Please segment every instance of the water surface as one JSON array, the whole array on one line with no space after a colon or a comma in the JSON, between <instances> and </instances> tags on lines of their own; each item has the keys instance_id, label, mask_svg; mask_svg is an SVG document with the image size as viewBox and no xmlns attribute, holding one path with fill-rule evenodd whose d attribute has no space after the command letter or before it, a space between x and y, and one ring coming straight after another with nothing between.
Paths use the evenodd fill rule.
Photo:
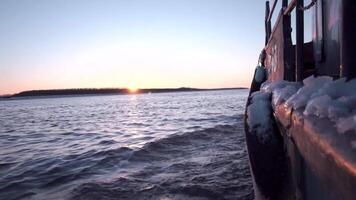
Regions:
<instances>
[{"instance_id":1,"label":"water surface","mask_svg":"<svg viewBox=\"0 0 356 200\"><path fill-rule=\"evenodd\" d=\"M242 122L247 90L228 90L224 91L190 92L130 95L91 96L0 101L0 199L252 199L252 190Z\"/></svg>"}]
</instances>

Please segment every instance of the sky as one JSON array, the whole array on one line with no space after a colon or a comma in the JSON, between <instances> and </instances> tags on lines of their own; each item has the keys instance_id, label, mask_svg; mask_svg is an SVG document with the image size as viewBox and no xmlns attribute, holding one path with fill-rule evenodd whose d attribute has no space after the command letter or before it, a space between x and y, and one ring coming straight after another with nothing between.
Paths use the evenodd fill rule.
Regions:
<instances>
[{"instance_id":1,"label":"sky","mask_svg":"<svg viewBox=\"0 0 356 200\"><path fill-rule=\"evenodd\" d=\"M265 4L263 0L99 0L0 0L0 94L11 94L26 90L39 89L86 88L121 87L156 88L190 87L201 88L241 87L249 87L259 54L264 45L264 18Z\"/></svg>"}]
</instances>

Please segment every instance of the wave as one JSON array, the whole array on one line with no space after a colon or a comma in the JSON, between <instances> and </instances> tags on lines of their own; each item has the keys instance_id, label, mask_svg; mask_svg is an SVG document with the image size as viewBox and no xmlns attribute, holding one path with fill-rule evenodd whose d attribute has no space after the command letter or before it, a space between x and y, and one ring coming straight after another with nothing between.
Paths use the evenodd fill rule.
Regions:
<instances>
[{"instance_id":1,"label":"wave","mask_svg":"<svg viewBox=\"0 0 356 200\"><path fill-rule=\"evenodd\" d=\"M127 158L128 164L123 168L117 172L112 174L108 177L84 183L76 187L71 193L71 199L187 199L253 199L252 186L248 164L247 153L245 148L243 131L241 122L233 125L221 125L202 130L173 135L169 137L154 141L137 150L129 149L130 153Z\"/></svg>"},{"instance_id":2,"label":"wave","mask_svg":"<svg viewBox=\"0 0 356 200\"><path fill-rule=\"evenodd\" d=\"M0 181L0 198L13 199L119 199L252 199L253 195L242 123L242 116L234 117L236 123L232 125L218 125L214 127L203 129L197 126L200 130L174 134L148 143L141 148L115 147L116 141L108 139L98 141L97 145L101 147L83 152L77 152L65 156L48 158L40 157L24 164L0 163L0 174L14 167L25 169L12 174L5 175Z\"/></svg>"}]
</instances>

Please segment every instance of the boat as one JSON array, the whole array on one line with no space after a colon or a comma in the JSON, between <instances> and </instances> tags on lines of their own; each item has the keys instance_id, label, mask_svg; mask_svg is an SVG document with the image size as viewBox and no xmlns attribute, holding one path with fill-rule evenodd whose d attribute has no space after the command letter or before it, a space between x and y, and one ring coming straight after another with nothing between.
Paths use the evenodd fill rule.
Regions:
<instances>
[{"instance_id":1,"label":"boat","mask_svg":"<svg viewBox=\"0 0 356 200\"><path fill-rule=\"evenodd\" d=\"M271 3L266 0L265 27L265 45L261 52L251 85L249 96L247 101L244 121L247 147L254 188L255 199L286 200L290 199L313 200L356 199L356 50L356 0L310 0L307 5L303 0L275 0ZM305 19L305 12L312 12L312 41L305 42L304 35L308 29L304 29ZM274 12L279 12L272 30L271 22ZM294 30L291 24L295 24Z\"/></svg>"}]
</instances>

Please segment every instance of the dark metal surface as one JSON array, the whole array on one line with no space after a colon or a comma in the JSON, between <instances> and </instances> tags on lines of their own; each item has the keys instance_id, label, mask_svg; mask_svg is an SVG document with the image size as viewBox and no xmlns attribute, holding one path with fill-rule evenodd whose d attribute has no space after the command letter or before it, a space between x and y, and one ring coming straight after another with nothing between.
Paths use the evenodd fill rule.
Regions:
<instances>
[{"instance_id":1,"label":"dark metal surface","mask_svg":"<svg viewBox=\"0 0 356 200\"><path fill-rule=\"evenodd\" d=\"M287 186L286 182L288 181L287 164L284 150L283 149L283 139L281 134L279 133L278 128L276 123L273 123L272 127L269 134L273 137L267 142L262 142L258 137L258 133L252 128L248 126L247 119L249 117L256 117L254 116L247 116L247 108L250 103L251 98L249 98L246 106L245 117L245 128L246 140L249 157L250 165L255 183L257 188L256 188L266 199L281 200L285 200L286 194L281 189ZM273 115L269 116L273 119Z\"/></svg>"},{"instance_id":2,"label":"dark metal surface","mask_svg":"<svg viewBox=\"0 0 356 200\"><path fill-rule=\"evenodd\" d=\"M267 19L267 21L271 21L274 11L278 2L278 0L274 0L272 4L272 7Z\"/></svg>"},{"instance_id":3,"label":"dark metal surface","mask_svg":"<svg viewBox=\"0 0 356 200\"><path fill-rule=\"evenodd\" d=\"M292 42L291 31L292 33L291 24L291 16L289 15L284 15L283 18L283 32L284 52L284 80L293 81L295 81L295 75L294 77L295 70L295 66L293 62L294 52ZM283 9L287 7L288 5L288 0L282 0L282 7Z\"/></svg>"},{"instance_id":4,"label":"dark metal surface","mask_svg":"<svg viewBox=\"0 0 356 200\"><path fill-rule=\"evenodd\" d=\"M291 123L283 134L289 135L293 140L304 162L301 167L304 168L304 173L301 178L302 189L304 189L304 199L355 199L356 195L354 189L356 186L356 167L355 163L356 159L346 137L337 135L335 128L327 120L314 117L305 117L298 111L294 111L291 116ZM285 114L283 110L277 110L276 117L278 120L283 118Z\"/></svg>"},{"instance_id":5,"label":"dark metal surface","mask_svg":"<svg viewBox=\"0 0 356 200\"><path fill-rule=\"evenodd\" d=\"M291 24L290 16L285 16L281 10L280 12L273 30L269 39L268 43L265 47L266 54L266 58L264 62L267 72L268 76L268 80L272 81L277 80L285 80L294 81L295 67L293 63L293 48L292 44L291 35L290 22Z\"/></svg>"},{"instance_id":6,"label":"dark metal surface","mask_svg":"<svg viewBox=\"0 0 356 200\"><path fill-rule=\"evenodd\" d=\"M282 146L280 138L274 146L259 143L252 130L245 126L247 144L252 171L258 186L266 196L272 199L323 199L327 200L340 199L352 200L356 198L356 161L355 150L351 148L348 139L337 133L334 126L326 119L303 116L302 111L287 109L283 106L275 106L274 111L275 119L272 131L282 135ZM267 3L265 23L266 29L266 44L264 49L266 53L264 64L267 71L269 81L284 80L295 81L301 81L309 75L326 75L336 78L345 77L349 79L356 78L356 53L354 49L356 45L356 0L316 0L309 7L314 9L313 42L304 43L304 0L292 0L288 5L288 0L282 0L282 8L272 32L270 32L270 20L273 13L269 11L269 3ZM296 9L296 46L291 45L291 22L290 13ZM281 170L288 174L283 176L274 169L278 168L271 165L271 161L266 158L272 158L276 160L275 165L287 167ZM282 155L278 148L282 149L287 159L287 164L281 164L276 155ZM253 82L251 87L253 91L259 91L260 85ZM278 178L283 184L274 183L274 177ZM274 10L276 1L274 1L272 10ZM268 170L264 169L265 162Z\"/></svg>"},{"instance_id":7,"label":"dark metal surface","mask_svg":"<svg viewBox=\"0 0 356 200\"><path fill-rule=\"evenodd\" d=\"M327 75L335 78L346 77L350 79L356 77L356 54L353 48L356 46L356 1L352 0L334 1L336 0L316 0L312 7L314 12L313 37L313 47L304 44L304 0L293 0L288 4L288 0L282 0L282 10L284 14L283 23L283 35L277 31L281 25L279 16L271 34L270 19L273 13L269 9L269 3L267 2L265 23L266 27L266 50L271 57L267 57L269 63L273 60L278 60L278 66L272 67L280 71L272 71L270 80L278 80L282 79L282 74L284 75L283 79L293 81L301 81L309 75ZM294 51L289 35L291 30L290 21L290 14L294 9L296 12L296 46ZM280 63L283 63L284 67L280 67ZM283 43L283 47L277 44ZM280 52L285 53L282 57ZM290 54L294 52L295 56ZM275 7L276 0L273 4ZM273 45L276 46L271 50ZM312 59L308 58L313 55Z\"/></svg>"},{"instance_id":8,"label":"dark metal surface","mask_svg":"<svg viewBox=\"0 0 356 200\"><path fill-rule=\"evenodd\" d=\"M304 62L304 15L304 11L300 8L304 7L304 0L297 0L296 9L296 81L302 81L304 77L303 78Z\"/></svg>"},{"instance_id":9,"label":"dark metal surface","mask_svg":"<svg viewBox=\"0 0 356 200\"><path fill-rule=\"evenodd\" d=\"M322 42L322 54L323 56L321 60L318 57L317 53L318 47L314 53L316 61L316 75L327 75L336 78L340 78L341 54L341 45L342 33L341 29L342 19L342 13L346 11L342 11L343 3L347 1L336 0L323 0L322 3L323 4L317 3L315 9L319 9L320 6L322 6L322 10L323 14L321 21L323 29L322 28L323 34L319 36L318 41L313 40L314 44ZM355 25L349 24L350 27ZM352 2L355 4L356 0Z\"/></svg>"},{"instance_id":10,"label":"dark metal surface","mask_svg":"<svg viewBox=\"0 0 356 200\"><path fill-rule=\"evenodd\" d=\"M324 32L323 28L324 26L323 7L323 1L321 0L317 0L314 8L313 19L313 40L312 38L314 49L314 57L316 62L322 62L324 57Z\"/></svg>"},{"instance_id":11,"label":"dark metal surface","mask_svg":"<svg viewBox=\"0 0 356 200\"><path fill-rule=\"evenodd\" d=\"M265 19L265 45L267 45L269 38L271 34L271 22L267 20L270 13L270 8L269 1L266 1Z\"/></svg>"},{"instance_id":12,"label":"dark metal surface","mask_svg":"<svg viewBox=\"0 0 356 200\"><path fill-rule=\"evenodd\" d=\"M284 78L284 41L279 38L283 38L283 17L284 16L280 15L279 16L273 30L268 43L265 48L266 54L265 65L267 72L268 76L268 80L272 81L277 80L283 80Z\"/></svg>"},{"instance_id":13,"label":"dark metal surface","mask_svg":"<svg viewBox=\"0 0 356 200\"><path fill-rule=\"evenodd\" d=\"M341 28L342 32L341 51L341 66L340 73L341 77L346 77L350 79L356 77L356 53L355 49L356 45L356 5L355 0L343 0L343 6L342 23Z\"/></svg>"}]
</instances>

